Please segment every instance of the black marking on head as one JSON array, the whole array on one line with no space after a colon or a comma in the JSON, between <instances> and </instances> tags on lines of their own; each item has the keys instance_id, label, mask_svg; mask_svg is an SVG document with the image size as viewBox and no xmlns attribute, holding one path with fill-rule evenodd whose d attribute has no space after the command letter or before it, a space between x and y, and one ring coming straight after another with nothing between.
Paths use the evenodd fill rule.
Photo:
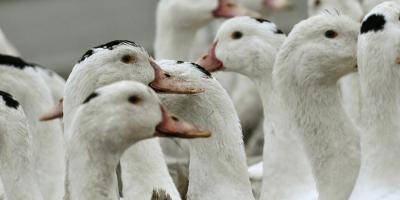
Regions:
<instances>
[{"instance_id":1,"label":"black marking on head","mask_svg":"<svg viewBox=\"0 0 400 200\"><path fill-rule=\"evenodd\" d=\"M99 96L99 94L95 92L94 92L88 96L84 101L83 104L90 102L92 99L98 96Z\"/></svg>"},{"instance_id":2,"label":"black marking on head","mask_svg":"<svg viewBox=\"0 0 400 200\"><path fill-rule=\"evenodd\" d=\"M282 30L278 29L276 29L275 33L278 34L284 34L284 32Z\"/></svg>"},{"instance_id":3,"label":"black marking on head","mask_svg":"<svg viewBox=\"0 0 400 200\"><path fill-rule=\"evenodd\" d=\"M12 66L19 69L24 69L26 67L33 67L36 65L34 64L28 63L21 59L21 58L8 55L0 54L0 65L5 65Z\"/></svg>"},{"instance_id":4,"label":"black marking on head","mask_svg":"<svg viewBox=\"0 0 400 200\"><path fill-rule=\"evenodd\" d=\"M386 21L384 16L380 14L372 14L362 23L361 30L361 34L367 33L371 31L378 32L378 31L382 31L384 28Z\"/></svg>"},{"instance_id":5,"label":"black marking on head","mask_svg":"<svg viewBox=\"0 0 400 200\"><path fill-rule=\"evenodd\" d=\"M142 46L132 41L124 40L116 40L109 42L105 44L104 44L94 47L86 52L84 54L78 62L79 63L86 59L87 58L94 54L94 49L99 49L99 48L112 50L117 46L124 45L130 45L135 47L139 47L142 48Z\"/></svg>"},{"instance_id":6,"label":"black marking on head","mask_svg":"<svg viewBox=\"0 0 400 200\"><path fill-rule=\"evenodd\" d=\"M265 23L263 22L269 23L273 23L269 20L260 18L252 18L254 19L260 23ZM274 33L279 34L284 34L284 32L277 28L274 32Z\"/></svg>"},{"instance_id":7,"label":"black marking on head","mask_svg":"<svg viewBox=\"0 0 400 200\"><path fill-rule=\"evenodd\" d=\"M209 72L201 66L195 63L190 63L209 78L212 78L212 76L210 72Z\"/></svg>"},{"instance_id":8,"label":"black marking on head","mask_svg":"<svg viewBox=\"0 0 400 200\"><path fill-rule=\"evenodd\" d=\"M270 23L272 22L266 19L260 18L252 18L254 19L260 23L264 23L265 22Z\"/></svg>"},{"instance_id":9,"label":"black marking on head","mask_svg":"<svg viewBox=\"0 0 400 200\"><path fill-rule=\"evenodd\" d=\"M183 61L178 61L175 63L179 64L183 64L185 62Z\"/></svg>"},{"instance_id":10,"label":"black marking on head","mask_svg":"<svg viewBox=\"0 0 400 200\"><path fill-rule=\"evenodd\" d=\"M6 92L2 91L0 91L0 96L2 96L2 97L5 102L6 106L10 107L11 108L17 109L19 105L19 102L18 101L14 99L12 95Z\"/></svg>"}]
</instances>

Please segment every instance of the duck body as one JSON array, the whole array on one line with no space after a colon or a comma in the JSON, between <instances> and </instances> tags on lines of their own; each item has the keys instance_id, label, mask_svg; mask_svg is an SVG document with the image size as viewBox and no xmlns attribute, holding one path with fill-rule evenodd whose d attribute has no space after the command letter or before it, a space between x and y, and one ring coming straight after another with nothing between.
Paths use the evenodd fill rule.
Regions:
<instances>
[{"instance_id":1,"label":"duck body","mask_svg":"<svg viewBox=\"0 0 400 200\"><path fill-rule=\"evenodd\" d=\"M53 102L50 91L37 71L36 67L28 63L17 57L2 55L0 56L1 70L1 80L0 89L11 94L19 101L27 117L32 136L33 165L36 178L42 194L45 199L60 199L64 193L63 186L65 169L64 162L64 143L60 123L56 121L45 123L40 123L39 118L48 108ZM26 88L32 88L29 90Z\"/></svg>"},{"instance_id":2,"label":"duck body","mask_svg":"<svg viewBox=\"0 0 400 200\"><path fill-rule=\"evenodd\" d=\"M385 2L375 7L366 16L363 21L358 43L358 58L362 99L362 132L361 137L362 159L360 174L354 191L351 199L365 199L369 200L382 199L400 199L400 184L398 174L399 174L400 164L396 158L400 150L397 145L399 141L400 129L397 122L400 116L399 108L400 102L397 92L399 88L400 80L398 69L398 58L400 54L400 50L398 46L400 42L398 20L396 16L400 11L400 5L396 2ZM375 20L377 23L370 23Z\"/></svg>"}]
</instances>

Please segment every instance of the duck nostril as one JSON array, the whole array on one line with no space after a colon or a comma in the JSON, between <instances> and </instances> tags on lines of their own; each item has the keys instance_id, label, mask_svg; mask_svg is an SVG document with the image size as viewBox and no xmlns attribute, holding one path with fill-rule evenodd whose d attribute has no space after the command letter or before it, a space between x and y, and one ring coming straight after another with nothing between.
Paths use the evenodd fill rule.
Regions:
<instances>
[{"instance_id":1,"label":"duck nostril","mask_svg":"<svg viewBox=\"0 0 400 200\"><path fill-rule=\"evenodd\" d=\"M208 58L208 55L205 55L201 58L204 60Z\"/></svg>"},{"instance_id":2,"label":"duck nostril","mask_svg":"<svg viewBox=\"0 0 400 200\"><path fill-rule=\"evenodd\" d=\"M170 74L166 73L163 74L168 78L172 77L171 76Z\"/></svg>"},{"instance_id":3,"label":"duck nostril","mask_svg":"<svg viewBox=\"0 0 400 200\"><path fill-rule=\"evenodd\" d=\"M177 117L173 116L171 117L174 121L178 122L179 120Z\"/></svg>"}]
</instances>

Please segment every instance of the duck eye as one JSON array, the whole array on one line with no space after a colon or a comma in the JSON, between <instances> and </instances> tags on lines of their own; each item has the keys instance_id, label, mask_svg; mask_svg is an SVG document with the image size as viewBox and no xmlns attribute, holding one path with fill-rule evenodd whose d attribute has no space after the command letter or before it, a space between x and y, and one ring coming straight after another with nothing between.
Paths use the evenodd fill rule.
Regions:
<instances>
[{"instance_id":1,"label":"duck eye","mask_svg":"<svg viewBox=\"0 0 400 200\"><path fill-rule=\"evenodd\" d=\"M128 100L129 100L130 103L134 104L138 104L141 100L139 97L135 96L130 96Z\"/></svg>"},{"instance_id":2,"label":"duck eye","mask_svg":"<svg viewBox=\"0 0 400 200\"><path fill-rule=\"evenodd\" d=\"M122 62L126 64L134 63L136 60L136 58L132 55L127 54L127 55L122 56L121 61Z\"/></svg>"},{"instance_id":3,"label":"duck eye","mask_svg":"<svg viewBox=\"0 0 400 200\"><path fill-rule=\"evenodd\" d=\"M332 30L329 30L325 32L325 37L330 38L334 38L338 36L338 33L337 32Z\"/></svg>"},{"instance_id":4,"label":"duck eye","mask_svg":"<svg viewBox=\"0 0 400 200\"><path fill-rule=\"evenodd\" d=\"M316 7L320 6L321 2L320 0L315 0L314 4Z\"/></svg>"},{"instance_id":5,"label":"duck eye","mask_svg":"<svg viewBox=\"0 0 400 200\"><path fill-rule=\"evenodd\" d=\"M235 40L242 38L243 34L243 33L239 31L236 31L232 33L231 38Z\"/></svg>"}]
</instances>

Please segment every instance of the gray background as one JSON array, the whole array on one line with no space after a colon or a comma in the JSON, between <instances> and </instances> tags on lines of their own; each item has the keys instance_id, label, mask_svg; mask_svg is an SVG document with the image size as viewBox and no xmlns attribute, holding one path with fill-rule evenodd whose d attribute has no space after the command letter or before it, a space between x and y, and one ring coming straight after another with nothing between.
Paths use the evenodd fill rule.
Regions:
<instances>
[{"instance_id":1,"label":"gray background","mask_svg":"<svg viewBox=\"0 0 400 200\"><path fill-rule=\"evenodd\" d=\"M150 51L152 51L154 36L155 11L158 0L0 0L0 25L8 38L16 47L26 60L44 65L55 70L61 74L67 76L75 63L85 51L91 47L116 39L125 39L137 41ZM277 23L283 30L288 31L293 24L306 17L306 0L292 0L294 7L291 11L275 14L268 18Z\"/></svg>"}]
</instances>

